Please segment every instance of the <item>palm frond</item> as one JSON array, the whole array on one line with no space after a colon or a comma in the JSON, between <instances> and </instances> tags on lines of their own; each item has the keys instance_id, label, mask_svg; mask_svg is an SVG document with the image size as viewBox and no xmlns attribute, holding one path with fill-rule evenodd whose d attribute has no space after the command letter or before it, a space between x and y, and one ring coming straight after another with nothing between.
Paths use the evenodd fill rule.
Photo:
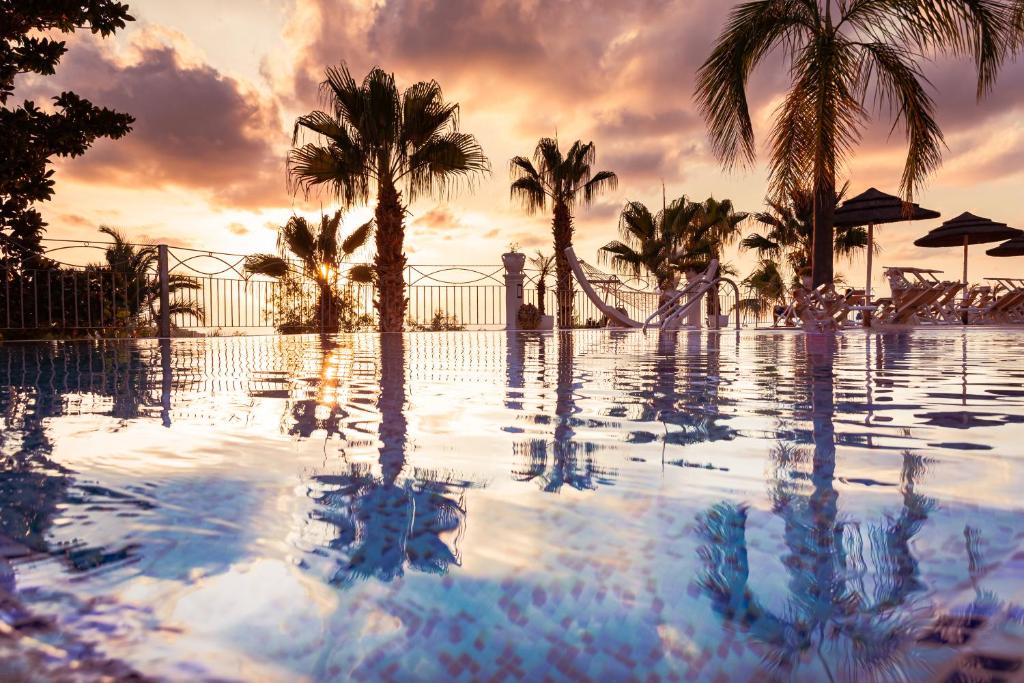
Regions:
<instances>
[{"instance_id":1,"label":"palm frond","mask_svg":"<svg viewBox=\"0 0 1024 683\"><path fill-rule=\"evenodd\" d=\"M337 120L347 122L350 126L362 120L365 107L365 102L359 86L344 63L337 66L327 67L325 79L321 84L321 95L326 103L330 103Z\"/></svg>"},{"instance_id":2,"label":"palm frond","mask_svg":"<svg viewBox=\"0 0 1024 683\"><path fill-rule=\"evenodd\" d=\"M290 150L287 161L287 170L290 184L293 190L300 190L308 196L313 190L325 185L330 188L332 194L347 205L366 201L369 197L369 182L376 179L376 173L361 150L357 148L344 149L336 145L326 147L308 143Z\"/></svg>"},{"instance_id":3,"label":"palm frond","mask_svg":"<svg viewBox=\"0 0 1024 683\"><path fill-rule=\"evenodd\" d=\"M366 264L359 264L354 266L349 270L348 275L349 280L357 283L368 284L374 282L374 271L372 267Z\"/></svg>"},{"instance_id":4,"label":"palm frond","mask_svg":"<svg viewBox=\"0 0 1024 683\"><path fill-rule=\"evenodd\" d=\"M599 262L610 262L613 268L618 272L622 272L637 276L641 275L646 264L643 255L624 243L617 241L612 241L601 247L598 251Z\"/></svg>"},{"instance_id":5,"label":"palm frond","mask_svg":"<svg viewBox=\"0 0 1024 683\"><path fill-rule=\"evenodd\" d=\"M318 238L313 232L305 218L298 216L292 216L280 230L278 236L278 247L282 252L286 249L302 261L308 267L314 267L317 259L317 248Z\"/></svg>"},{"instance_id":6,"label":"palm frond","mask_svg":"<svg viewBox=\"0 0 1024 683\"><path fill-rule=\"evenodd\" d=\"M610 190L614 191L618 185L618 179L616 174L611 171L599 171L582 186L582 193L581 204L588 207L598 195L605 190ZM577 192L577 197L580 196Z\"/></svg>"},{"instance_id":7,"label":"palm frond","mask_svg":"<svg viewBox=\"0 0 1024 683\"><path fill-rule=\"evenodd\" d=\"M510 194L511 198L520 202L524 209L532 213L543 211L547 204L548 196L539 178L532 176L525 176L514 179L510 187Z\"/></svg>"},{"instance_id":8,"label":"palm frond","mask_svg":"<svg viewBox=\"0 0 1024 683\"><path fill-rule=\"evenodd\" d=\"M410 200L423 193L433 193L439 190L446 191L459 180L472 178L479 174L490 173L490 164L479 143L473 135L454 131L441 136L434 136L415 149L409 159L409 178Z\"/></svg>"},{"instance_id":9,"label":"palm frond","mask_svg":"<svg viewBox=\"0 0 1024 683\"><path fill-rule=\"evenodd\" d=\"M755 157L754 135L746 94L746 85L751 72L772 49L779 45L792 49L798 33L812 33L817 27L816 11L809 10L808 3L797 0L753 0L739 5L732 10L727 25L718 38L711 54L698 70L695 94L698 106L708 126L713 152L728 168L740 163L751 164Z\"/></svg>"},{"instance_id":10,"label":"palm frond","mask_svg":"<svg viewBox=\"0 0 1024 683\"><path fill-rule=\"evenodd\" d=\"M746 250L755 250L763 254L777 256L781 251L781 245L765 236L755 233L753 233L741 239L740 244L741 249Z\"/></svg>"},{"instance_id":11,"label":"palm frond","mask_svg":"<svg viewBox=\"0 0 1024 683\"><path fill-rule=\"evenodd\" d=\"M457 129L459 108L458 104L444 102L441 87L436 81L417 83L406 89L402 95L402 131L401 144L419 148L435 137L448 131Z\"/></svg>"},{"instance_id":12,"label":"palm frond","mask_svg":"<svg viewBox=\"0 0 1024 683\"><path fill-rule=\"evenodd\" d=\"M287 276L289 272L289 266L287 261L279 256L271 254L255 254L246 257L244 264L244 269L247 274L254 275L259 274L279 279Z\"/></svg>"},{"instance_id":13,"label":"palm frond","mask_svg":"<svg viewBox=\"0 0 1024 683\"><path fill-rule=\"evenodd\" d=\"M191 317L200 322L205 321L205 311L201 304L194 300L187 300L183 301L178 301L170 303L168 307L169 315L174 316Z\"/></svg>"},{"instance_id":14,"label":"palm frond","mask_svg":"<svg viewBox=\"0 0 1024 683\"><path fill-rule=\"evenodd\" d=\"M530 261L534 267L538 270L538 277L543 279L549 276L554 269L555 259L554 255L546 255L538 249L534 256L530 257Z\"/></svg>"},{"instance_id":15,"label":"palm frond","mask_svg":"<svg viewBox=\"0 0 1024 683\"><path fill-rule=\"evenodd\" d=\"M373 233L375 223L371 220L363 224L342 241L341 250L344 255L348 256L367 244Z\"/></svg>"},{"instance_id":16,"label":"palm frond","mask_svg":"<svg viewBox=\"0 0 1024 683\"><path fill-rule=\"evenodd\" d=\"M168 289L170 293L181 291L196 291L202 289L202 285L198 279L188 276L177 274L170 274L168 277Z\"/></svg>"},{"instance_id":17,"label":"palm frond","mask_svg":"<svg viewBox=\"0 0 1024 683\"><path fill-rule=\"evenodd\" d=\"M901 121L905 124L908 141L908 152L899 190L907 201L913 201L914 194L928 175L940 166L944 139L932 112L935 103L922 86L924 76L904 51L884 43L865 43L863 47L866 58L864 62L864 81L869 80L873 76L877 82L880 103L892 105L896 112L894 127Z\"/></svg>"}]
</instances>

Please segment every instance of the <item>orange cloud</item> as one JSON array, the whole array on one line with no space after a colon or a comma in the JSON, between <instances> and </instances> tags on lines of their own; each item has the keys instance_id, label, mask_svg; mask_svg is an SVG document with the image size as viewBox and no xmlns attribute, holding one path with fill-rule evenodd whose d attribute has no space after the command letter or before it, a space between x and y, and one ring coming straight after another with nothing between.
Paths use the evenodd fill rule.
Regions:
<instances>
[{"instance_id":1,"label":"orange cloud","mask_svg":"<svg viewBox=\"0 0 1024 683\"><path fill-rule=\"evenodd\" d=\"M28 93L40 99L53 92L71 88L99 104L132 114L137 119L132 133L121 141L99 141L85 157L59 163L60 177L97 184L156 187L175 186L200 190L216 206L253 208L279 206L288 200L284 178L284 154L288 142L275 101L265 99L249 87L207 65L179 56L178 48L170 44L140 44L132 61L122 62L95 41L82 40L72 47L56 76L29 85Z\"/></svg>"}]
</instances>

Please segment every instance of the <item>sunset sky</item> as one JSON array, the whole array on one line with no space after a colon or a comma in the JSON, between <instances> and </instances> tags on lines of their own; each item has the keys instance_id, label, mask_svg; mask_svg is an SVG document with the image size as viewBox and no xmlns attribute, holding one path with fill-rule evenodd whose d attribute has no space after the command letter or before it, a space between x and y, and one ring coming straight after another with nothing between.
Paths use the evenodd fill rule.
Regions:
<instances>
[{"instance_id":1,"label":"sunset sky","mask_svg":"<svg viewBox=\"0 0 1024 683\"><path fill-rule=\"evenodd\" d=\"M127 0L137 21L111 39L101 40L85 34L75 36L56 76L22 81L17 95L43 100L65 88L136 117L134 132L122 141L98 143L84 158L58 163L56 200L41 206L51 237L94 239L98 224L118 226L134 239L242 253L273 249L276 226L292 214L335 208L329 197L305 202L286 191L284 162L295 117L316 107L324 67L345 60L359 78L374 64L394 73L402 86L421 79L438 79L448 99L461 103L461 129L477 135L491 161L493 174L447 201L425 200L412 205L406 249L411 263L496 263L510 241L526 250L551 249L548 217L527 215L508 199L508 159L515 154L531 154L538 137L556 134L567 145L577 137L597 143L597 168L616 171L620 187L577 216L577 252L592 260L598 246L615 237L618 211L627 199L660 206L663 181L669 196L732 198L740 210L760 210L765 192L764 170L725 173L710 155L705 130L692 100L694 73L707 54L732 4L721 0L185 0ZM972 64L947 59L927 66L948 148L943 165L918 200L949 218L967 210L1024 228L1024 63L1019 60L1004 69L993 95L977 104ZM856 194L870 185L895 193L905 149L901 130L889 135L890 119L883 115L868 133L846 173ZM958 251L915 249L912 240L941 221L882 227L880 265L928 265L959 277ZM755 73L749 90L761 141L786 80L785 70L768 66ZM979 246L972 257L973 276L1020 273L1024 262L987 257ZM862 261L837 267L856 283L862 279ZM350 212L347 225L365 221L371 207ZM754 259L744 254L732 258L744 275Z\"/></svg>"}]
</instances>

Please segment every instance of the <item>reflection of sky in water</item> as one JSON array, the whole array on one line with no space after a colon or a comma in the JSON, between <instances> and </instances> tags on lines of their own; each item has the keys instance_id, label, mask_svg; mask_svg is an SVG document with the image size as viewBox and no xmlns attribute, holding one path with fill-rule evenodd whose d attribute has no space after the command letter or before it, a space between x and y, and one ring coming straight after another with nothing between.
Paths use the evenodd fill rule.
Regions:
<instances>
[{"instance_id":1,"label":"reflection of sky in water","mask_svg":"<svg viewBox=\"0 0 1024 683\"><path fill-rule=\"evenodd\" d=\"M589 331L560 336L471 333L180 341L166 347L145 343L10 345L0 348L0 455L0 546L16 558L2 585L28 610L55 619L56 628L36 635L72 653L88 647L149 673L177 678L476 679L498 672L529 681L543 676L712 680L715 676L853 680L927 679L969 651L998 655L1024 647L1024 535L1019 492L1024 470L1024 380L1012 332L973 330L812 339L790 334L658 335Z\"/></svg>"}]
</instances>

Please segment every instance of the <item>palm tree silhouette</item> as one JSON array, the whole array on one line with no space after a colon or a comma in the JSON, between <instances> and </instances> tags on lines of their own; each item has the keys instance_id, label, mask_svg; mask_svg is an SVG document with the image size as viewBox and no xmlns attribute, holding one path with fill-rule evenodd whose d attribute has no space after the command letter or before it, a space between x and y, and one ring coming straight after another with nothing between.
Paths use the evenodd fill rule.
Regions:
<instances>
[{"instance_id":1,"label":"palm tree silhouette","mask_svg":"<svg viewBox=\"0 0 1024 683\"><path fill-rule=\"evenodd\" d=\"M557 493L565 486L580 490L594 490L600 485L612 485L616 474L615 470L602 467L595 462L593 455L597 449L596 444L575 440L575 425L579 419L574 416L578 411L573 395L575 387L573 352L574 339L570 332L560 331L558 335L558 350L555 409L555 426L553 440L535 439L514 445L514 454L526 462L513 471L513 477L518 481L537 481L546 492ZM539 362L543 363L543 353Z\"/></svg>"},{"instance_id":2,"label":"palm tree silhouette","mask_svg":"<svg viewBox=\"0 0 1024 683\"><path fill-rule=\"evenodd\" d=\"M338 567L330 580L334 583L346 586L359 579L373 578L390 581L403 575L406 567L419 571L442 574L460 563L457 544L466 520L464 493L473 484L436 471L413 469L405 478L407 438L405 341L401 335L383 334L380 339L379 452L380 475L365 464L352 464L341 474L323 474L312 477L310 494L318 504L313 518L333 528L334 538L327 546L339 555ZM451 547L444 538L449 536L455 536Z\"/></svg>"},{"instance_id":3,"label":"palm tree silhouette","mask_svg":"<svg viewBox=\"0 0 1024 683\"><path fill-rule=\"evenodd\" d=\"M438 82L418 82L400 93L393 75L374 67L360 85L352 76L345 64L328 68L321 90L330 107L328 112L314 111L296 119L293 145L297 145L301 132L312 133L320 144L309 143L293 147L288 159L288 171L294 185L306 192L325 185L345 208L368 201L371 187L376 187L376 254L374 262L381 332L401 331L406 312L404 239L406 206L420 196L449 193L459 181L489 171L489 164L475 136L458 131L458 105L444 101Z\"/></svg>"},{"instance_id":4,"label":"palm tree silhouette","mask_svg":"<svg viewBox=\"0 0 1024 683\"><path fill-rule=\"evenodd\" d=\"M646 271L655 277L658 289L665 293L675 288L679 278L678 266L680 254L684 247L694 241L696 225L695 219L700 211L700 204L691 201L684 195L654 214L644 203L633 201L627 203L620 214L619 223L620 239L607 243L598 252L599 258L609 261L618 272L628 273L637 277Z\"/></svg>"},{"instance_id":5,"label":"palm tree silhouette","mask_svg":"<svg viewBox=\"0 0 1024 683\"><path fill-rule=\"evenodd\" d=\"M277 239L278 254L254 254L246 258L244 267L247 274L261 274L285 281L294 275L288 254L297 259L302 266L300 277L310 280L315 283L317 290L316 308L319 330L327 333L338 332L340 325L340 319L345 312L345 301L338 289L341 265L359 249L366 245L373 233L373 221L366 222L342 240L340 236L341 210L331 215L322 214L319 227L315 229L302 216L293 216L280 228ZM367 283L372 282L372 272L365 265L356 265L347 272L350 282ZM301 321L293 321L292 326L302 327Z\"/></svg>"},{"instance_id":6,"label":"palm tree silhouette","mask_svg":"<svg viewBox=\"0 0 1024 683\"><path fill-rule=\"evenodd\" d=\"M573 227L573 210L579 206L589 206L600 193L617 186L617 176L612 171L600 171L591 175L591 168L597 154L593 142L583 143L577 140L563 157L556 138L541 138L536 147L532 161L522 156L513 157L510 163L511 185L511 198L519 200L527 211L532 213L544 211L550 206L553 215L552 222L556 268L556 285L558 305L557 320L559 328L567 329L572 325L573 307L573 290L570 271L565 249L572 246Z\"/></svg>"},{"instance_id":7,"label":"palm tree silhouette","mask_svg":"<svg viewBox=\"0 0 1024 683\"><path fill-rule=\"evenodd\" d=\"M93 273L102 273L99 287L107 291L106 302L109 308L104 314L104 324L125 328L134 333L146 325L160 319L160 282L154 275L157 269L158 251L156 246L140 246L129 243L120 231L108 226L101 226L98 230L114 240L105 250L103 264L93 264L86 269ZM190 297L185 298L176 295L201 290L201 284L195 279L184 275L171 273L168 277L169 293L173 297L169 305L169 312L172 317L185 316L202 321L206 315L201 303ZM112 284L107 290L102 280L102 275L109 275Z\"/></svg>"},{"instance_id":8,"label":"palm tree silhouette","mask_svg":"<svg viewBox=\"0 0 1024 683\"><path fill-rule=\"evenodd\" d=\"M912 611L907 605L924 589L910 544L935 504L915 491L915 482L924 473L925 460L905 451L901 476L902 506L898 515L880 524L863 525L840 518L835 480L833 338L809 341L807 383L810 402L813 446L811 450L781 441L773 448L774 471L771 478L772 511L784 521L784 539L788 552L781 558L789 574L789 599L783 612L773 612L764 606L747 584L750 578L746 534L747 507L721 502L699 516L698 522L705 544L699 551L705 567L697 581L718 615L759 644L767 667L786 676L814 657L822 668L822 676L833 681L837 673L850 680L889 680L904 676L913 662L905 658L903 648L913 638ZM867 571L864 548L868 545L875 570L875 584L870 588L861 578ZM810 464L810 475L800 475L801 466Z\"/></svg>"},{"instance_id":9,"label":"palm tree silhouette","mask_svg":"<svg viewBox=\"0 0 1024 683\"><path fill-rule=\"evenodd\" d=\"M735 6L709 57L698 70L695 96L708 127L714 154L727 166L753 163L756 147L746 91L750 73L776 46L784 50L793 84L778 109L770 136L769 183L772 196L784 197L795 187L811 185L814 197L813 284L831 283L836 175L861 134L871 114L864 103L871 88L876 92L875 103L880 112L895 112L895 125L903 124L909 146L900 191L908 201L941 162L942 134L933 115L933 100L925 89L920 64L926 54L941 50L973 56L977 61L979 95L991 85L1004 55L1005 34L1009 27L1005 11L981 11L973 0L933 0L929 2L880 1L839 3L835 18L832 0L751 0Z\"/></svg>"},{"instance_id":10,"label":"palm tree silhouette","mask_svg":"<svg viewBox=\"0 0 1024 683\"><path fill-rule=\"evenodd\" d=\"M552 255L546 255L537 249L535 256L530 259L531 263L537 270L537 280L536 284L537 294L537 306L540 316L546 315L546 307L547 279L551 274L555 264L555 257Z\"/></svg>"}]
</instances>

